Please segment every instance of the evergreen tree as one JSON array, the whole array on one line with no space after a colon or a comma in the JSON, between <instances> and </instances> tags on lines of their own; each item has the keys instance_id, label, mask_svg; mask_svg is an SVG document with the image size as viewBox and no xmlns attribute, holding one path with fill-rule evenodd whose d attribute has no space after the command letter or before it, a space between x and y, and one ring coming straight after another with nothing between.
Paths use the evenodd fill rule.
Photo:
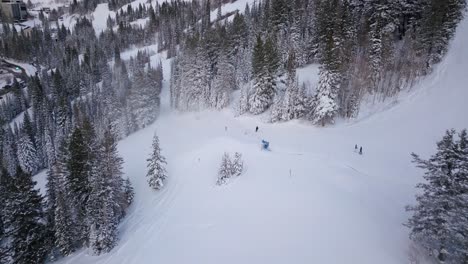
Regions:
<instances>
[{"instance_id":1,"label":"evergreen tree","mask_svg":"<svg viewBox=\"0 0 468 264\"><path fill-rule=\"evenodd\" d=\"M222 157L221 166L219 169L218 174L217 185L221 185L226 183L227 179L231 177L232 173L232 162L230 157L228 153L226 151Z\"/></svg>"},{"instance_id":2,"label":"evergreen tree","mask_svg":"<svg viewBox=\"0 0 468 264\"><path fill-rule=\"evenodd\" d=\"M71 135L67 150L61 153L66 156L61 158L66 158L66 169L60 168L61 171L64 177L67 177L66 181L62 179L66 185L63 196L68 195L69 191L69 196L62 198L65 199L69 197L75 211L76 222L75 225L77 231L75 239L80 243L84 243L88 235L87 224L87 204L90 194L90 186L89 179L91 176L91 165L94 161L93 156L95 150L89 147L90 142L88 140L83 134L82 128L76 126ZM57 180L61 180L58 177Z\"/></svg>"},{"instance_id":3,"label":"evergreen tree","mask_svg":"<svg viewBox=\"0 0 468 264\"><path fill-rule=\"evenodd\" d=\"M225 107L229 104L230 100L230 94L234 91L236 87L235 76L235 69L233 65L228 62L228 58L225 56L223 56L218 63L218 69L217 74L214 78L211 89L210 102L211 106L217 109L221 109Z\"/></svg>"},{"instance_id":4,"label":"evergreen tree","mask_svg":"<svg viewBox=\"0 0 468 264\"><path fill-rule=\"evenodd\" d=\"M452 232L454 235L454 242L455 246L453 251L455 258L463 263L468 262L468 183L468 134L466 128L459 133L459 140L456 142L458 155L457 170L454 176L454 191L455 195L451 198L453 199L454 211L451 217L453 223Z\"/></svg>"},{"instance_id":5,"label":"evergreen tree","mask_svg":"<svg viewBox=\"0 0 468 264\"><path fill-rule=\"evenodd\" d=\"M167 173L165 167L166 161L163 155L162 157L158 136L155 134L153 138L152 149L153 149L151 155L149 159L147 159L148 165L147 164L148 170L147 174L149 186L155 190L159 190L163 187L165 182L167 178Z\"/></svg>"},{"instance_id":6,"label":"evergreen tree","mask_svg":"<svg viewBox=\"0 0 468 264\"><path fill-rule=\"evenodd\" d=\"M16 146L13 133L10 127L8 125L8 127L5 131L3 142L2 151L2 158L3 166L7 171L9 175L15 175L17 167L19 164L17 155Z\"/></svg>"},{"instance_id":7,"label":"evergreen tree","mask_svg":"<svg viewBox=\"0 0 468 264\"><path fill-rule=\"evenodd\" d=\"M134 194L135 196L134 189L129 178L127 177L124 183L124 189L125 199L127 203L128 206L131 205L134 199Z\"/></svg>"},{"instance_id":8,"label":"evergreen tree","mask_svg":"<svg viewBox=\"0 0 468 264\"><path fill-rule=\"evenodd\" d=\"M92 173L90 177L90 185L91 189L89 199L87 206L89 229L89 245L95 254L99 254L110 251L115 245L117 241L117 228L119 221L123 215L126 206L125 195L123 191L122 166L123 160L118 156L115 138L110 129L106 129L103 139L96 151L96 159L94 160Z\"/></svg>"},{"instance_id":9,"label":"evergreen tree","mask_svg":"<svg viewBox=\"0 0 468 264\"><path fill-rule=\"evenodd\" d=\"M236 152L234 156L234 159L232 163L232 170L231 175L239 176L242 174L244 166L242 158L242 155L238 152Z\"/></svg>"},{"instance_id":10,"label":"evergreen tree","mask_svg":"<svg viewBox=\"0 0 468 264\"><path fill-rule=\"evenodd\" d=\"M323 126L327 124L333 123L335 117L338 112L337 98L340 81L339 74L333 72L323 67L320 70L320 74L319 83L315 97L314 102L314 111L312 117L314 123L319 124Z\"/></svg>"},{"instance_id":11,"label":"evergreen tree","mask_svg":"<svg viewBox=\"0 0 468 264\"><path fill-rule=\"evenodd\" d=\"M155 121L158 114L160 101L159 100L159 95L161 88L161 83L162 79L160 76L159 72L162 68L152 69L150 65L147 74L143 67L136 70L134 77L133 88L130 93L129 101L128 102L131 106L133 110L133 115L138 128L143 128Z\"/></svg>"},{"instance_id":12,"label":"evergreen tree","mask_svg":"<svg viewBox=\"0 0 468 264\"><path fill-rule=\"evenodd\" d=\"M417 27L417 36L420 41L418 43L418 50L425 59L425 67L429 69L434 64L440 62L447 50L449 41L453 37L457 25L463 17L463 11L466 6L466 0L450 0L446 1L442 0L433 0L423 4L420 8L422 20L419 27Z\"/></svg>"},{"instance_id":13,"label":"evergreen tree","mask_svg":"<svg viewBox=\"0 0 468 264\"><path fill-rule=\"evenodd\" d=\"M68 190L71 186L68 181L70 179L67 165L69 159L69 155L66 142L63 142L59 148L56 161L50 169L51 177L53 177L54 183L54 205L52 209L54 210L54 230L55 246L63 256L67 256L74 251L76 243L76 227L83 225L74 222L72 211L72 208L76 208L76 204L73 201L72 193Z\"/></svg>"},{"instance_id":14,"label":"evergreen tree","mask_svg":"<svg viewBox=\"0 0 468 264\"><path fill-rule=\"evenodd\" d=\"M35 188L31 176L18 168L14 181L10 188L8 198L5 202L5 217L4 222L9 240L5 253L10 257L12 263L40 263L44 261L47 253L47 248L45 243L46 239L46 228L44 224L43 199Z\"/></svg>"},{"instance_id":15,"label":"evergreen tree","mask_svg":"<svg viewBox=\"0 0 468 264\"><path fill-rule=\"evenodd\" d=\"M24 133L20 138L18 142L18 148L17 153L19 164L23 170L29 173L33 174L37 172L40 166L40 161L34 144L29 137Z\"/></svg>"},{"instance_id":16,"label":"evergreen tree","mask_svg":"<svg viewBox=\"0 0 468 264\"><path fill-rule=\"evenodd\" d=\"M11 201L10 197L12 194L11 189L13 185L12 184L13 179L8 173L8 171L0 166L0 199L3 203L0 203L0 263L11 263L11 253L10 249L11 249L8 233L9 232L7 222L6 224L7 218L7 208L6 204Z\"/></svg>"},{"instance_id":17,"label":"evergreen tree","mask_svg":"<svg viewBox=\"0 0 468 264\"><path fill-rule=\"evenodd\" d=\"M250 112L254 114L260 114L267 110L272 105L276 86L276 75L278 68L278 60L276 50L271 39L267 39L264 46L260 37L258 37L257 42L254 49L252 65L253 69L254 81L253 93L249 99Z\"/></svg>"}]
</instances>

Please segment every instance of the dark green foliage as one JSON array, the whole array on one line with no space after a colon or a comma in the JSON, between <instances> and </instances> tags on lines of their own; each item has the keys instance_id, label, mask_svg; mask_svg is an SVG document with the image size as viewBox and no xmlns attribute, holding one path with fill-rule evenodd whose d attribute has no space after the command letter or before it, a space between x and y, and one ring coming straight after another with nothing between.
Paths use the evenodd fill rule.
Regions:
<instances>
[{"instance_id":1,"label":"dark green foliage","mask_svg":"<svg viewBox=\"0 0 468 264\"><path fill-rule=\"evenodd\" d=\"M38 191L34 188L35 182L33 182L30 175L18 168L17 172L13 180L7 186L8 193L4 207L4 218L5 234L8 238L7 242L4 246L2 255L14 263L40 263L44 261L48 250L46 243L46 228L44 224L43 200Z\"/></svg>"},{"instance_id":2,"label":"dark green foliage","mask_svg":"<svg viewBox=\"0 0 468 264\"><path fill-rule=\"evenodd\" d=\"M459 135L458 140L455 139L456 134L455 130L449 130L437 145L437 152L426 161L412 153L416 166L425 170L424 178L425 182L418 185L422 192L416 196L417 204L406 209L414 213L407 224L411 231L411 238L429 250L435 250L439 252L438 259L442 261L448 258L457 263L463 263L468 260L467 241L468 219L465 215L468 211L468 167L467 134L465 129Z\"/></svg>"}]
</instances>

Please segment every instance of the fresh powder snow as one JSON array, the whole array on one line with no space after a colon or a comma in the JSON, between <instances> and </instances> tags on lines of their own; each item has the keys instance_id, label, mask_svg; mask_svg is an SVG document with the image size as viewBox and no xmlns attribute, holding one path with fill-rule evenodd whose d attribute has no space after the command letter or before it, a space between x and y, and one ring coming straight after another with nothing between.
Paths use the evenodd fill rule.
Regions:
<instances>
[{"instance_id":1,"label":"fresh powder snow","mask_svg":"<svg viewBox=\"0 0 468 264\"><path fill-rule=\"evenodd\" d=\"M155 123L121 141L118 152L123 156L125 177L130 177L136 192L134 203L120 226L119 244L109 253L94 257L87 248L63 259L57 263L319 263L407 263L409 246L408 231L402 224L409 218L404 209L405 205L414 203L415 185L422 180L422 172L411 163L410 153L415 152L426 158L434 151L435 143L447 128L468 128L467 110L468 56L468 20L461 23L447 57L418 86L398 98L398 102L373 115L361 115L353 122L341 122L335 126L320 128L301 121L271 124L260 122L258 118L249 116L235 117L231 110L182 113L169 110L169 94L170 60L162 60L165 80L163 87L161 116ZM159 137L162 151L167 160L168 181L164 189L158 192L148 187L146 179L146 159L150 156L152 138L156 130ZM244 162L244 173L223 186L216 186L217 172L224 152L241 152ZM314 65L299 71L303 79L315 80L317 73ZM262 138L270 142L271 151L263 151L260 146ZM363 156L354 151L355 144L363 148Z\"/></svg>"}]
</instances>

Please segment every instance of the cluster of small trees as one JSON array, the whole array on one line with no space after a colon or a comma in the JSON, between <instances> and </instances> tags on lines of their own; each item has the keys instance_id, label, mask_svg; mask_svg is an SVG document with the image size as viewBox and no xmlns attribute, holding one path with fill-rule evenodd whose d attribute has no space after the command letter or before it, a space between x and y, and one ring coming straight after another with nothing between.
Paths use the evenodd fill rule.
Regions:
<instances>
[{"instance_id":1,"label":"cluster of small trees","mask_svg":"<svg viewBox=\"0 0 468 264\"><path fill-rule=\"evenodd\" d=\"M460 132L456 140L456 130L449 130L437 144L437 152L427 160L423 160L417 155L413 153L413 158L418 167L425 171L424 177L425 181L417 186L422 192L416 196L417 204L406 208L413 214L406 225L411 229L411 238L430 252L435 254L439 261L450 261L454 263L466 263L468 259L468 135L466 129Z\"/></svg>"},{"instance_id":2,"label":"cluster of small trees","mask_svg":"<svg viewBox=\"0 0 468 264\"><path fill-rule=\"evenodd\" d=\"M236 152L234 155L234 160L232 160L230 156L226 151L222 157L221 166L219 169L218 174L217 185L221 185L226 183L228 179L229 179L235 176L239 176L243 173L244 166L241 153Z\"/></svg>"},{"instance_id":3,"label":"cluster of small trees","mask_svg":"<svg viewBox=\"0 0 468 264\"><path fill-rule=\"evenodd\" d=\"M18 167L14 175L10 175L4 168L0 173L0 198L2 202L0 205L0 263L39 263L44 261L48 250L47 243L49 239L45 220L44 202L43 198L35 188L30 174L23 171Z\"/></svg>"},{"instance_id":4,"label":"cluster of small trees","mask_svg":"<svg viewBox=\"0 0 468 264\"><path fill-rule=\"evenodd\" d=\"M162 64L150 65L150 54L141 51L127 63L120 58L120 51L117 45L113 51L103 49L99 43L107 42L106 37L96 38L92 25L87 19L78 20L73 34L64 28L58 30L57 41L65 44L66 48L55 46L57 42L50 42L50 33L47 26L43 32L36 32L35 37L20 37L14 31L4 32L5 38L0 41L7 46L12 45L23 38L27 45L38 41L38 49L43 48L43 52L37 58L44 67L50 66L53 70L41 70L37 76L31 77L23 76L27 86L23 88L15 78L12 87L0 103L0 150L2 154L2 164L13 175L17 166L30 173L34 173L43 168L47 167L50 156L46 150L46 144L57 145L46 141L57 141L56 137L69 134L72 127L85 117L92 122L98 134L102 134L110 123L117 137L122 138L151 123L157 118L160 102L159 97L162 87ZM11 121L24 111L23 122L15 122L8 126ZM15 57L16 52L6 49L6 55ZM25 50L24 56L33 56ZM42 57L48 54L54 54L48 58ZM112 59L112 67L107 63ZM54 48L49 49L48 43ZM86 48L81 47L87 43Z\"/></svg>"},{"instance_id":5,"label":"cluster of small trees","mask_svg":"<svg viewBox=\"0 0 468 264\"><path fill-rule=\"evenodd\" d=\"M133 190L129 180L123 180L121 171L122 159L116 154L116 140L152 123L158 115L160 93L162 86L162 69L160 65L150 65L150 54L141 51L127 63L120 58L120 48L142 40L127 36L140 30L129 27L120 28L120 35L108 30L97 38L89 19L84 18L77 21L73 32L63 27L58 27L54 37L46 22L43 31L35 28L30 36L14 30L3 31L0 43L0 54L20 60L33 59L44 68L32 77L23 76L27 86L23 88L15 79L11 90L2 97L0 119L0 166L4 171L2 175L2 188L14 188L7 191L11 196L5 198L8 204L2 207L1 233L2 263L41 263L47 255L51 258L67 255L84 246L88 247L96 254L109 251L117 243L117 226L133 198ZM12 206L20 201L14 200L27 191L14 189L17 184L15 179L24 174L29 176L44 168L48 168L47 187L47 200L33 196L34 200L41 200L35 208L38 213L23 220L19 215L27 212L22 209L14 214L10 213ZM17 233L18 226L33 227L30 233ZM24 116L22 121L9 124L22 111ZM18 239L18 244L10 243Z\"/></svg>"},{"instance_id":6,"label":"cluster of small trees","mask_svg":"<svg viewBox=\"0 0 468 264\"><path fill-rule=\"evenodd\" d=\"M147 164L148 170L147 175L148 179L148 183L150 187L156 190L162 189L167 178L167 173L165 167L167 163L165 157L161 153L161 149L159 143L159 137L155 134L153 138L152 147L152 152L149 159L147 159L148 165Z\"/></svg>"},{"instance_id":7,"label":"cluster of small trees","mask_svg":"<svg viewBox=\"0 0 468 264\"><path fill-rule=\"evenodd\" d=\"M10 174L6 169L2 169L0 185L2 196L2 202L0 206L1 226L0 246L2 258L2 263L40 263L48 256L53 259L59 256L65 256L84 246L88 246L96 254L110 251L117 243L118 223L123 217L133 198L133 191L130 181L122 179L122 160L117 153L115 137L109 128L98 140L93 127L88 121L84 120L81 124L76 126L69 136L63 137L56 148L47 148L52 154L48 161L49 167L47 178L47 199L43 198L35 188L31 175L18 167L14 174Z\"/></svg>"}]
</instances>

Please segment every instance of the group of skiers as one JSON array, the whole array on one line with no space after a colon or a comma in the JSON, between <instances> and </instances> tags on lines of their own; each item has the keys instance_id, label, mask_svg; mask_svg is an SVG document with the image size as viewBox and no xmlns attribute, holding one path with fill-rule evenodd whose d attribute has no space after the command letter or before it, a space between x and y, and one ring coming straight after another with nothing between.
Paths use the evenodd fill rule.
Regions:
<instances>
[{"instance_id":1,"label":"group of skiers","mask_svg":"<svg viewBox=\"0 0 468 264\"><path fill-rule=\"evenodd\" d=\"M355 152L357 152L357 150L360 155L364 154L363 153L363 149L361 145L359 148L359 151L358 150L358 146L359 145L355 144ZM257 133L259 129L258 125L257 127L256 125L255 132ZM227 130L227 125L225 128L226 132Z\"/></svg>"}]
</instances>

